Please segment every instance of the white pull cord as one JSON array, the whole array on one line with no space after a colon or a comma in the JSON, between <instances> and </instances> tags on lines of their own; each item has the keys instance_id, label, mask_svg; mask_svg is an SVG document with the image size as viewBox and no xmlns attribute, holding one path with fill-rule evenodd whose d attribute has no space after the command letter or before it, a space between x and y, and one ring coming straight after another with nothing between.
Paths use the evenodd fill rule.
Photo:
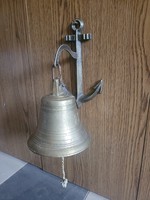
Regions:
<instances>
[{"instance_id":1,"label":"white pull cord","mask_svg":"<svg viewBox=\"0 0 150 200\"><path fill-rule=\"evenodd\" d=\"M64 157L62 157L62 169L63 181L60 183L62 183L62 187L66 188L68 183L68 179L66 179L65 175L64 162Z\"/></svg>"}]
</instances>

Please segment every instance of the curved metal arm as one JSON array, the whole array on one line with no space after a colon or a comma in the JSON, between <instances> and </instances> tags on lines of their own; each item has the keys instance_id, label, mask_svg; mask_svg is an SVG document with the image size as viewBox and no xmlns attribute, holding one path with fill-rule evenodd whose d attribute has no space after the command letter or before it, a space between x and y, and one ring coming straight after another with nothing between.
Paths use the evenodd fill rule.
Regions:
<instances>
[{"instance_id":1,"label":"curved metal arm","mask_svg":"<svg viewBox=\"0 0 150 200\"><path fill-rule=\"evenodd\" d=\"M54 62L54 67L57 67L59 64L59 59L61 54L63 50L65 50L75 59L77 59L77 53L71 50L70 46L66 45L67 44L62 44L58 49L56 53L55 59Z\"/></svg>"},{"instance_id":2,"label":"curved metal arm","mask_svg":"<svg viewBox=\"0 0 150 200\"><path fill-rule=\"evenodd\" d=\"M100 80L93 88L93 90L87 94L82 96L81 97L79 100L78 104L87 102L88 101L94 98L97 94L101 94L102 93L103 85L104 85L103 80Z\"/></svg>"}]
</instances>

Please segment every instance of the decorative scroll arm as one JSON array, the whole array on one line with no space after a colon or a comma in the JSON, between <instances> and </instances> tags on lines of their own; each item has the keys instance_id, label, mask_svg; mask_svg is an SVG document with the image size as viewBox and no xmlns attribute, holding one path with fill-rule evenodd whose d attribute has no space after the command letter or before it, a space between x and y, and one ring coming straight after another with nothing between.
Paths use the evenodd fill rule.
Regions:
<instances>
[{"instance_id":1,"label":"decorative scroll arm","mask_svg":"<svg viewBox=\"0 0 150 200\"><path fill-rule=\"evenodd\" d=\"M54 67L57 67L59 64L59 59L61 54L63 50L65 50L75 59L77 59L77 53L71 50L70 46L66 45L67 44L62 44L58 49L56 53L54 63Z\"/></svg>"}]
</instances>

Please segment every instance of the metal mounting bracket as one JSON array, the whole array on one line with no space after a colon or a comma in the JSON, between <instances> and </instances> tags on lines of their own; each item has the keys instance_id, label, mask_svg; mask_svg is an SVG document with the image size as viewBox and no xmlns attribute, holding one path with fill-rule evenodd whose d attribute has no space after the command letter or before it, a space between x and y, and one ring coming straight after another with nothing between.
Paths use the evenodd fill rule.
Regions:
<instances>
[{"instance_id":1,"label":"metal mounting bracket","mask_svg":"<svg viewBox=\"0 0 150 200\"><path fill-rule=\"evenodd\" d=\"M84 26L84 25L83 21L79 19L75 19L72 23L71 26L72 30L76 33L73 35L66 35L65 37L65 41L68 42L75 42L75 46L76 48L75 52L71 50L70 46L63 44L58 48L55 58L54 63L54 67L58 67L59 65L59 58L63 50L67 51L75 60L76 58L76 80L77 84L76 88L77 90L76 97L76 101L79 108L83 103L84 103L94 98L96 95L101 93L102 92L103 84L103 80L98 81L98 83L94 86L92 91L85 95L84 95L83 91L83 87L82 68L82 50L81 46L82 42L87 41L92 39L92 34L90 33L82 34L82 30Z\"/></svg>"}]
</instances>

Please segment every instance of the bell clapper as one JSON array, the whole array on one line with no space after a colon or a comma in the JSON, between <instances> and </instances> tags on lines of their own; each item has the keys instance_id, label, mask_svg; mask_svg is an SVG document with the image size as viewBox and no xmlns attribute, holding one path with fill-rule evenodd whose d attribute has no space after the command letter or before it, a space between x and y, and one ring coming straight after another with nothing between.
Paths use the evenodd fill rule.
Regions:
<instances>
[{"instance_id":1,"label":"bell clapper","mask_svg":"<svg viewBox=\"0 0 150 200\"><path fill-rule=\"evenodd\" d=\"M68 181L68 180L65 175L64 162L64 157L62 157L62 169L63 181L60 183L62 183L62 187L65 188L67 187Z\"/></svg>"}]
</instances>

